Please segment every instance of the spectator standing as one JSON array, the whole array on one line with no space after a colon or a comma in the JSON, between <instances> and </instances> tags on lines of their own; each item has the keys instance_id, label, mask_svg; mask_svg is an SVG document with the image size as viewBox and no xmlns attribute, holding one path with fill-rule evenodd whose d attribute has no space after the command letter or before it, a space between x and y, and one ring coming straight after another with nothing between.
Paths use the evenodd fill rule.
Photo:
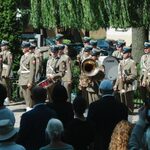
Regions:
<instances>
[{"instance_id":1,"label":"spectator standing","mask_svg":"<svg viewBox=\"0 0 150 150\"><path fill-rule=\"evenodd\" d=\"M113 94L113 85L111 81L109 80L102 80L99 87L102 94L102 98L90 104L87 119L92 123L95 128L96 133L96 137L94 143L94 150L107 150L109 145L112 133L114 128L118 122L124 119L125 120L127 120L128 116L128 110L126 106L122 103L118 102L115 98Z\"/></svg>"},{"instance_id":2,"label":"spectator standing","mask_svg":"<svg viewBox=\"0 0 150 150\"><path fill-rule=\"evenodd\" d=\"M49 144L44 147L40 148L40 150L73 150L73 147L71 145L64 143L61 139L61 135L64 130L63 125L61 121L57 119L50 119L47 125L46 132L47 132L50 139L50 144Z\"/></svg>"},{"instance_id":3,"label":"spectator standing","mask_svg":"<svg viewBox=\"0 0 150 150\"><path fill-rule=\"evenodd\" d=\"M76 150L90 150L91 143L93 142L94 138L94 131L91 125L86 119L84 116L85 111L87 107L87 104L85 99L81 96L77 96L74 100L73 102L73 106L75 117L67 126L64 133L64 140L68 143L72 145L75 149Z\"/></svg>"},{"instance_id":4,"label":"spectator standing","mask_svg":"<svg viewBox=\"0 0 150 150\"><path fill-rule=\"evenodd\" d=\"M68 96L67 92L64 86L63 86L59 84L57 84L53 89L52 94L52 98L53 102L52 103L48 103L48 105L50 108L55 110L57 114L59 120L61 120L64 126L65 128L68 123L69 122L73 119L74 115L72 105L70 102L67 102Z\"/></svg>"},{"instance_id":5,"label":"spectator standing","mask_svg":"<svg viewBox=\"0 0 150 150\"><path fill-rule=\"evenodd\" d=\"M15 117L13 112L5 106L4 105L5 98L7 97L7 92L5 87L1 84L0 85L0 120L5 119L10 119L10 120L14 126L15 122Z\"/></svg>"},{"instance_id":6,"label":"spectator standing","mask_svg":"<svg viewBox=\"0 0 150 150\"><path fill-rule=\"evenodd\" d=\"M46 141L45 130L47 124L49 120L50 119L56 117L56 112L49 108L45 105L46 96L47 98L47 93L46 89L36 86L38 87L34 87L31 92L31 96L34 104L33 109L23 114L21 118L20 127L18 135L17 142L18 143L22 145L28 150L39 150L39 148L49 143Z\"/></svg>"}]
</instances>

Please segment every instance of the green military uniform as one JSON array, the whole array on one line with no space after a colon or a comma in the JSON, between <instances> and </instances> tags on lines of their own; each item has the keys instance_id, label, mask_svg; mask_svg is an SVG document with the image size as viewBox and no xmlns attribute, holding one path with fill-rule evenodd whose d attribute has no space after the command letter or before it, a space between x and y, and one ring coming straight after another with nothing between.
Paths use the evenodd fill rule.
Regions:
<instances>
[{"instance_id":1,"label":"green military uniform","mask_svg":"<svg viewBox=\"0 0 150 150\"><path fill-rule=\"evenodd\" d=\"M128 108L130 113L132 113L134 109L134 104L133 102L135 86L134 84L137 77L137 70L135 61L129 57L129 58L121 60L119 66L118 73L118 77L117 79L114 87L117 93L117 97L120 102L121 100L121 102L126 104ZM131 48L125 47L124 48L124 54L127 53L131 53Z\"/></svg>"},{"instance_id":2,"label":"green military uniform","mask_svg":"<svg viewBox=\"0 0 150 150\"><path fill-rule=\"evenodd\" d=\"M50 56L47 62L46 71L46 76L49 80L50 78L50 86L47 87L48 94L48 98L51 103L52 101L51 94L54 86L58 83L61 83L61 79L65 74L66 69L66 65L64 61L58 57L58 54L57 56L53 57L55 56ZM58 46L54 45L55 46L51 47L51 52L56 53L54 52L58 53ZM52 80L51 78L52 75Z\"/></svg>"},{"instance_id":3,"label":"green military uniform","mask_svg":"<svg viewBox=\"0 0 150 150\"><path fill-rule=\"evenodd\" d=\"M2 83L6 86L7 92L7 96L10 101L12 99L11 94L12 87L11 86L11 79L10 79L12 76L12 53L7 49L9 48L4 48L4 51L3 48L0 55L2 56L1 60L2 58L2 64L1 68L2 66L1 75ZM1 47L6 46L8 46L9 43L6 41L2 41L1 46Z\"/></svg>"},{"instance_id":4,"label":"green military uniform","mask_svg":"<svg viewBox=\"0 0 150 150\"><path fill-rule=\"evenodd\" d=\"M20 63L20 67L18 71L19 77L18 85L19 84L21 86L24 100L25 100L27 108L28 107L32 107L31 91L31 87L28 87L29 84L33 86L35 77L36 65L36 60L33 54L29 52L25 53L21 58ZM24 43L28 45L28 41L27 43Z\"/></svg>"},{"instance_id":5,"label":"green military uniform","mask_svg":"<svg viewBox=\"0 0 150 150\"><path fill-rule=\"evenodd\" d=\"M150 51L148 51L146 50L150 49L150 43L146 42L144 44L145 48L144 51L147 51L141 58L140 65L140 92L142 100L144 101L149 98L150 98Z\"/></svg>"}]
</instances>

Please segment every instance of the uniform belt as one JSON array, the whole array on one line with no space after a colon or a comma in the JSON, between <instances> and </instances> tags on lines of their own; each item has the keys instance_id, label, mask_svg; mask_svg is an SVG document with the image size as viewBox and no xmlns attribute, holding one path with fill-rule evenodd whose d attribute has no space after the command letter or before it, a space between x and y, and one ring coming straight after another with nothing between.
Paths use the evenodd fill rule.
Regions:
<instances>
[{"instance_id":1,"label":"uniform belt","mask_svg":"<svg viewBox=\"0 0 150 150\"><path fill-rule=\"evenodd\" d=\"M28 71L21 71L22 74L30 73L29 69Z\"/></svg>"},{"instance_id":2,"label":"uniform belt","mask_svg":"<svg viewBox=\"0 0 150 150\"><path fill-rule=\"evenodd\" d=\"M3 68L6 68L4 69L8 68L8 65L7 64L3 64Z\"/></svg>"}]
</instances>

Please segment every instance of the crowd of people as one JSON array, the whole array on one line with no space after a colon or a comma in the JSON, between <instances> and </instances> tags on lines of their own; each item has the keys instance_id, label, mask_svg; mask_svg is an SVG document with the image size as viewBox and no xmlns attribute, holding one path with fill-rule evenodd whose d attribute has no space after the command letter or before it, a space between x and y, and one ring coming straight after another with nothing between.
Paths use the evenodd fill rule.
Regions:
<instances>
[{"instance_id":1,"label":"crowd of people","mask_svg":"<svg viewBox=\"0 0 150 150\"><path fill-rule=\"evenodd\" d=\"M79 86L79 92L71 104L71 83L72 85L71 59L68 55L68 50L67 46L63 44L63 34L56 34L56 44L50 47L48 60L47 61L45 75L46 79L40 81L43 67L42 64L42 52L36 47L36 41L23 41L21 46L23 54L20 61L20 67L18 71L19 78L18 80L18 84L20 88L20 93L25 101L26 105L26 112L22 114L18 133L14 127L15 121L15 115L3 104L7 99L11 100L11 90L10 81L12 74L12 67L13 57L9 49L9 43L3 40L1 43L0 62L0 79L2 83L0 86L0 114L0 150L8 149L29 150L51 150L55 149L62 150L113 150L120 149L125 150L129 149L133 150L138 149L150 149L149 139L150 137L149 125L150 121L149 82L150 84L149 75L149 66L150 42L144 42L144 54L141 59L140 66L140 77L138 80L137 71L137 67L135 62L132 57L132 47L125 46L125 41L117 40L116 49L112 54L112 56L105 56L108 57L114 57L118 62L118 70L116 80L111 80L106 78L105 65L101 63L101 59L104 53L97 45L97 41L92 39L89 37L84 37L83 40L84 45L77 57L77 64L81 70L80 69ZM139 119L134 127L128 122L128 115L132 115L134 111L134 93L136 90L136 81L140 82L141 97L146 105L139 110Z\"/></svg>"}]
</instances>

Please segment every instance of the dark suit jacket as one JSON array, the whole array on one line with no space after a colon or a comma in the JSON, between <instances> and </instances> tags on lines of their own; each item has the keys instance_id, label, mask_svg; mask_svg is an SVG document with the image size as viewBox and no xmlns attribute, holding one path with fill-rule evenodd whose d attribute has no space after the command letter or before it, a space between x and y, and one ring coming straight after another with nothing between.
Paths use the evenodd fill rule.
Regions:
<instances>
[{"instance_id":1,"label":"dark suit jacket","mask_svg":"<svg viewBox=\"0 0 150 150\"><path fill-rule=\"evenodd\" d=\"M96 135L95 144L96 145L95 150L107 150L108 148L112 132L117 123L122 120L127 120L128 114L128 110L126 106L122 103L119 103L119 102L115 100L114 96L106 96L101 99L90 104L92 105L89 106L89 110L87 118L94 126L96 131Z\"/></svg>"},{"instance_id":2,"label":"dark suit jacket","mask_svg":"<svg viewBox=\"0 0 150 150\"><path fill-rule=\"evenodd\" d=\"M32 109L32 110L27 112L22 115L20 125L20 129L18 134L17 143L23 145L26 149L27 150L39 150L39 148L48 144L48 141L46 141L46 137L45 132L46 127L49 120L49 119L54 118L56 118L56 114L55 111L54 111L46 106L47 105L41 104Z\"/></svg>"}]
</instances>

